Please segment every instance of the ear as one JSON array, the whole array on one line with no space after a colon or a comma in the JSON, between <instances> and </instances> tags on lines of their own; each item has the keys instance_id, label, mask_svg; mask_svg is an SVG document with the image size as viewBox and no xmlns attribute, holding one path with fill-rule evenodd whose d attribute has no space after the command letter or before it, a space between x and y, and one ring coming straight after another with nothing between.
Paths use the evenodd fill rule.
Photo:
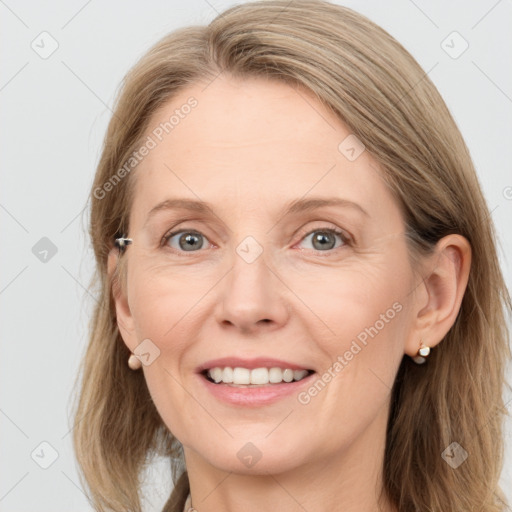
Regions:
<instances>
[{"instance_id":1,"label":"ear","mask_svg":"<svg viewBox=\"0 0 512 512\"><path fill-rule=\"evenodd\" d=\"M124 278L120 273L118 268L119 262L119 249L114 247L109 251L107 262L107 270L112 286L112 293L116 311L116 319L120 333L124 342L132 352L137 345L133 318L129 306L126 290L126 286L122 286L120 280Z\"/></svg>"},{"instance_id":2,"label":"ear","mask_svg":"<svg viewBox=\"0 0 512 512\"><path fill-rule=\"evenodd\" d=\"M416 356L421 342L426 346L433 347L439 344L453 325L458 315L468 280L471 263L471 247L467 239L461 235L453 234L444 237L437 243L434 254L430 256L426 266L426 274L422 282L414 294L414 307L413 328L407 341L405 351L408 356Z\"/></svg>"}]
</instances>

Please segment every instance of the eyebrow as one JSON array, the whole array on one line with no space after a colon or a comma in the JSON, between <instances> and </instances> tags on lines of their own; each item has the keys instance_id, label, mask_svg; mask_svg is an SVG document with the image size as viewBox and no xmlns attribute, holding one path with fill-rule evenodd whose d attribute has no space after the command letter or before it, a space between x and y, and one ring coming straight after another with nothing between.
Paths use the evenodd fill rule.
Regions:
<instances>
[{"instance_id":1,"label":"eyebrow","mask_svg":"<svg viewBox=\"0 0 512 512\"><path fill-rule=\"evenodd\" d=\"M329 197L325 198L319 197L313 197L311 198L294 200L284 206L279 215L280 218L284 216L310 212L323 207L335 206L353 209L370 218L369 213L359 204L343 198L335 197ZM215 210L211 204L203 201L177 198L169 198L159 203L151 209L146 218L146 223L158 212L167 210L178 209L183 209L192 211L202 214L212 213Z\"/></svg>"}]
</instances>

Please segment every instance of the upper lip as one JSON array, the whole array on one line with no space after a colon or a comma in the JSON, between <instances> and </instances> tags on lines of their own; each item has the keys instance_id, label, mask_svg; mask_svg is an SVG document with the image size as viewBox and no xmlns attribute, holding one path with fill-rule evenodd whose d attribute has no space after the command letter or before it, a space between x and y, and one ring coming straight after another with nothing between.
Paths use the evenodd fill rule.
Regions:
<instances>
[{"instance_id":1,"label":"upper lip","mask_svg":"<svg viewBox=\"0 0 512 512\"><path fill-rule=\"evenodd\" d=\"M307 366L283 360L267 357L261 357L248 359L244 359L236 357L226 357L207 361L197 368L197 373L217 367L233 367L231 368L240 367L250 369L260 368L265 367L269 368L274 367L278 367L283 369L302 370L311 370Z\"/></svg>"}]
</instances>

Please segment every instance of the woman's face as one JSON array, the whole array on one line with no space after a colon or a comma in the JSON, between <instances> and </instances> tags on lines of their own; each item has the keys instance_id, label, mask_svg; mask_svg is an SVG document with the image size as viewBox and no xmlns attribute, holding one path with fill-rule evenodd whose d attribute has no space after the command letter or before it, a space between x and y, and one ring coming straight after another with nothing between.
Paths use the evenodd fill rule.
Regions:
<instances>
[{"instance_id":1,"label":"woman's face","mask_svg":"<svg viewBox=\"0 0 512 512\"><path fill-rule=\"evenodd\" d=\"M254 473L282 471L343 454L367 432L384 432L392 384L404 352L420 343L412 335L411 323L415 281L410 267L401 212L382 179L377 165L345 126L309 92L262 79L238 80L222 75L205 88L205 83L188 87L152 117L147 134L147 153L131 177L136 179L128 236L134 240L122 257L127 259L127 295L115 301L123 339L132 352L143 342L146 361L142 369L151 395L164 423L183 444L188 455L227 471ZM265 371L271 368L314 370L303 380L252 386L209 382L200 370L217 366L216 378L256 379L301 377L301 372ZM211 210L171 203L177 199L210 204Z\"/></svg>"}]
</instances>

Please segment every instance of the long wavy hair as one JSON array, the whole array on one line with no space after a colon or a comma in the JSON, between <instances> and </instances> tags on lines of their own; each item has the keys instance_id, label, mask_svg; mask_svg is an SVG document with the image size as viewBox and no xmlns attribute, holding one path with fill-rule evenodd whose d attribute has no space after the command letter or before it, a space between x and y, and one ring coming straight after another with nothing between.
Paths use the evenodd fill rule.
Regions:
<instances>
[{"instance_id":1,"label":"long wavy hair","mask_svg":"<svg viewBox=\"0 0 512 512\"><path fill-rule=\"evenodd\" d=\"M156 455L167 457L174 486L163 511L181 512L190 487L181 444L165 426L150 396L143 373L130 370L126 362L130 353L119 334L112 290L122 279L122 273L107 274L107 256L117 235L128 232L128 221L133 194L133 172L121 177L120 170L140 145L153 113L189 85L215 79L220 72L236 77L265 77L307 88L357 136L380 166L402 212L413 267L445 235L458 232L471 243L472 261L469 280L456 321L441 343L432 352L426 365L418 366L404 355L393 387L385 450L383 491L400 512L425 511L440 512L505 511L506 499L499 487L504 445L502 429L506 411L503 401L506 362L511 356L506 320L512 305L499 265L496 233L467 147L447 107L431 80L405 48L383 29L351 9L319 0L266 0L231 7L206 26L192 26L176 30L159 40L127 73L118 92L90 195L91 213L89 230L96 261L96 271L90 287L97 300L90 326L90 338L75 385L78 389L74 414L73 444L80 468L80 479L96 511L141 511L141 475ZM455 470L443 460L442 452L455 440L470 454L466 461Z\"/></svg>"}]
</instances>

